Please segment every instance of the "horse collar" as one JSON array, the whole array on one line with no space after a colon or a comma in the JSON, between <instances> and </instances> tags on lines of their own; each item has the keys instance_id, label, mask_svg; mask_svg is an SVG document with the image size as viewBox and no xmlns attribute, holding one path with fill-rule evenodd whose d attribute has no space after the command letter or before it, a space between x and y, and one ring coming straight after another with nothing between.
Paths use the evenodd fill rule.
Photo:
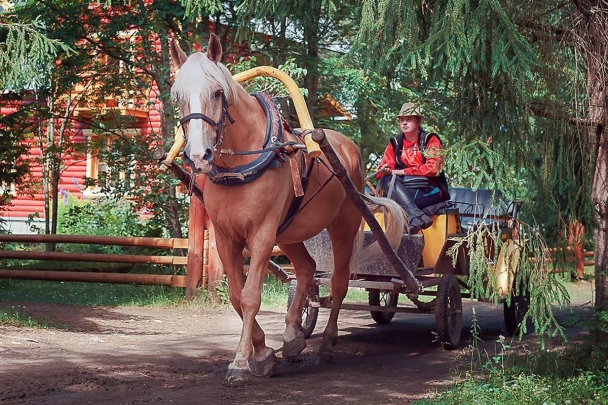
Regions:
<instances>
[{"instance_id":1,"label":"horse collar","mask_svg":"<svg viewBox=\"0 0 608 405\"><path fill-rule=\"evenodd\" d=\"M246 184L258 178L266 169L279 166L277 160L279 156L275 150L262 151L255 160L247 164L236 166L232 168L224 168L213 165L211 170L206 176L215 184L229 186L233 186ZM266 115L267 121L267 127L262 149L267 149L280 144L284 142L283 121L276 105L269 95L265 93L252 93L251 95L260 103Z\"/></svg>"}]
</instances>

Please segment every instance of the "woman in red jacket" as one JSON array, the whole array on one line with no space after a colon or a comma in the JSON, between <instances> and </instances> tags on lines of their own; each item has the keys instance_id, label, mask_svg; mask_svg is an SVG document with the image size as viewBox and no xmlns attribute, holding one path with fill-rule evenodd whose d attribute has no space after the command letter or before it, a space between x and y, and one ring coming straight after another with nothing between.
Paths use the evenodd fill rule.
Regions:
<instances>
[{"instance_id":1,"label":"woman in red jacket","mask_svg":"<svg viewBox=\"0 0 608 405\"><path fill-rule=\"evenodd\" d=\"M433 222L421 209L450 199L445 176L441 171L444 158L443 153L443 146L438 136L433 133L428 133L422 128L421 123L423 116L419 107L412 103L404 103L397 117L399 122L400 133L392 139L387 146L380 162L377 177L379 187L387 194L392 186L391 198L400 204L405 210L410 220L410 230L416 232L421 229L425 229L431 226ZM394 182L391 174L396 176ZM410 176L423 176L417 178Z\"/></svg>"}]
</instances>

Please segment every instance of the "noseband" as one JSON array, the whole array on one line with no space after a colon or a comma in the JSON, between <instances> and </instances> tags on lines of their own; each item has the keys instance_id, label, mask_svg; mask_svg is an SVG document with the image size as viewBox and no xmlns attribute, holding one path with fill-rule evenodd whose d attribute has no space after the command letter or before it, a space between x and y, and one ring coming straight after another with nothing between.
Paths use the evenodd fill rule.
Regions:
<instances>
[{"instance_id":1,"label":"noseband","mask_svg":"<svg viewBox=\"0 0 608 405\"><path fill-rule=\"evenodd\" d=\"M226 118L232 124L234 124L234 120L231 116L228 110L229 107L227 99L224 93L222 91L222 114L220 120L217 122L212 119L206 115L202 113L192 113L185 116L179 121L182 126L183 133L184 139L186 139L185 130L183 129L183 125L193 119L201 119L206 122L210 125L215 128L216 135L217 141L215 145L214 144L214 149L221 145L223 141L224 131L226 123Z\"/></svg>"}]
</instances>

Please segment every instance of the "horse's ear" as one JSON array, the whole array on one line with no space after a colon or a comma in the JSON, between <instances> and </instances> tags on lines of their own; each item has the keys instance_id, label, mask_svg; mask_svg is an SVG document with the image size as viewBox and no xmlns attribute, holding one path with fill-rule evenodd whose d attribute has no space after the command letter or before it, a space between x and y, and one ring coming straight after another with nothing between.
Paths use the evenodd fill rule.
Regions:
<instances>
[{"instance_id":1,"label":"horse's ear","mask_svg":"<svg viewBox=\"0 0 608 405\"><path fill-rule=\"evenodd\" d=\"M222 47L219 39L216 35L212 33L209 40L207 50L207 57L212 61L217 63L221 60L222 52Z\"/></svg>"},{"instance_id":2,"label":"horse's ear","mask_svg":"<svg viewBox=\"0 0 608 405\"><path fill-rule=\"evenodd\" d=\"M178 68L180 67L186 62L187 58L186 54L183 52L176 38L174 37L171 42L170 49L171 56L173 61Z\"/></svg>"}]
</instances>

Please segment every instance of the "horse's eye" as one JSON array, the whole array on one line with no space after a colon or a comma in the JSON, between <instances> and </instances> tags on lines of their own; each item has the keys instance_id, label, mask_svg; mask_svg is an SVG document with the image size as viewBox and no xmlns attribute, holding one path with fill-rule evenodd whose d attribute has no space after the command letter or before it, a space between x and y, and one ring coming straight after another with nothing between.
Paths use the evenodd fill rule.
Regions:
<instances>
[{"instance_id":1,"label":"horse's eye","mask_svg":"<svg viewBox=\"0 0 608 405\"><path fill-rule=\"evenodd\" d=\"M222 90L218 90L214 93L214 97L217 98L221 98L222 94L223 96L223 92Z\"/></svg>"}]
</instances>

